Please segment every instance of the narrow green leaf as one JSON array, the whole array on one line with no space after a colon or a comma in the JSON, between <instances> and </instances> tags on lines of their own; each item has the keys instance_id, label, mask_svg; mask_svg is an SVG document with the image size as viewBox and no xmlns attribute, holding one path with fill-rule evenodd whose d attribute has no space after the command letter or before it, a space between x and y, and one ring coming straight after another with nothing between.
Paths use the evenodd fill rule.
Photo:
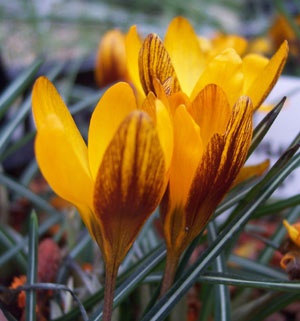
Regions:
<instances>
[{"instance_id":1,"label":"narrow green leaf","mask_svg":"<svg viewBox=\"0 0 300 321\"><path fill-rule=\"evenodd\" d=\"M300 205L300 194L288 198L269 204L265 205L257 210L254 215L255 219L256 218L270 214L277 213L285 209L298 205Z\"/></svg>"},{"instance_id":2,"label":"narrow green leaf","mask_svg":"<svg viewBox=\"0 0 300 321\"><path fill-rule=\"evenodd\" d=\"M37 279L38 254L38 222L37 217L35 212L33 211L30 218L29 238L28 251L28 261L27 280L26 284L29 285L36 283ZM27 321L36 321L36 290L33 289L26 292L26 298L25 313Z\"/></svg>"},{"instance_id":3,"label":"narrow green leaf","mask_svg":"<svg viewBox=\"0 0 300 321\"><path fill-rule=\"evenodd\" d=\"M91 107L98 103L99 100L102 96L104 92L102 90L82 100L77 103L73 104L69 109L71 114L75 114L88 107Z\"/></svg>"},{"instance_id":4,"label":"narrow green leaf","mask_svg":"<svg viewBox=\"0 0 300 321\"><path fill-rule=\"evenodd\" d=\"M0 184L2 184L6 186L18 194L28 199L29 200L38 207L43 210L49 212L56 212L56 210L45 200L32 192L27 188L23 185L19 184L18 182L7 176L2 173L0 173Z\"/></svg>"},{"instance_id":5,"label":"narrow green leaf","mask_svg":"<svg viewBox=\"0 0 300 321\"><path fill-rule=\"evenodd\" d=\"M163 244L155 253L156 254L152 256L147 260L145 261L143 265L120 286L116 289L114 297L114 301L113 303L115 307L131 293L138 285L156 266L162 262L166 255L166 250ZM100 308L96 311L90 319L90 321L98 321L102 319L102 314L103 304L101 304Z\"/></svg>"},{"instance_id":6,"label":"narrow green leaf","mask_svg":"<svg viewBox=\"0 0 300 321\"><path fill-rule=\"evenodd\" d=\"M129 293L131 293L138 284L142 282L145 277L155 268L160 264L165 257L166 253L164 245L159 245L159 246L146 255L145 257L139 260L136 264L125 271L118 277L117 282L117 288L115 294L114 307L121 303L123 299L127 297ZM104 294L104 290L102 289L92 295L87 299L83 303L84 307L89 310L97 304L103 299ZM77 321L80 312L77 306L72 311L59 318L58 318L53 321ZM102 316L101 310L102 304L98 310L97 310L100 314L100 316L93 316L97 318Z\"/></svg>"},{"instance_id":7,"label":"narrow green leaf","mask_svg":"<svg viewBox=\"0 0 300 321\"><path fill-rule=\"evenodd\" d=\"M200 256L173 285L164 297L160 299L157 303L147 314L142 320L145 321L163 320L168 315L175 304L176 304L195 282L202 272L222 250L241 229L248 221L253 213L274 191L282 182L295 168L299 166L300 160L300 154L297 154L282 167L281 170L267 187L262 184L260 185L261 189L257 196L257 198L250 203L245 204L233 221L221 232L211 246L206 250ZM282 156L285 158L286 155Z\"/></svg>"},{"instance_id":8,"label":"narrow green leaf","mask_svg":"<svg viewBox=\"0 0 300 321\"><path fill-rule=\"evenodd\" d=\"M24 136L19 140L14 143L13 144L13 145L7 148L1 156L0 154L0 163L1 163L7 158L34 138L35 134L35 132L30 132Z\"/></svg>"},{"instance_id":9,"label":"narrow green leaf","mask_svg":"<svg viewBox=\"0 0 300 321\"><path fill-rule=\"evenodd\" d=\"M7 124L2 130L0 134L0 155L3 154L5 149L9 142L11 136L19 125L25 118L30 111L31 109L31 94L29 94L21 106L15 114L13 118ZM58 65L49 72L47 76L50 80L53 80L59 73L62 69L63 65Z\"/></svg>"},{"instance_id":10,"label":"narrow green leaf","mask_svg":"<svg viewBox=\"0 0 300 321\"><path fill-rule=\"evenodd\" d=\"M269 266L262 264L261 263L256 261L250 260L246 258L231 254L229 258L230 262L238 265L244 269L245 270L250 272L254 275L259 275L267 277L271 277L276 278L280 280L285 280L287 279L287 275L281 271L273 268Z\"/></svg>"},{"instance_id":11,"label":"narrow green leaf","mask_svg":"<svg viewBox=\"0 0 300 321\"><path fill-rule=\"evenodd\" d=\"M0 226L0 243L2 247L6 249L5 253L9 250L13 248L15 245L16 244L15 241L9 234L5 229L5 227ZM27 263L25 259L25 253L21 253L17 255L16 256L16 261L21 270L25 273L27 268ZM3 262L0 262L0 266L5 262L1 261Z\"/></svg>"},{"instance_id":12,"label":"narrow green leaf","mask_svg":"<svg viewBox=\"0 0 300 321\"><path fill-rule=\"evenodd\" d=\"M247 158L250 158L249 157L260 143L277 117L279 114L285 102L286 98L287 97L283 97L281 101L270 111L256 127L253 132L253 135L250 147L248 153Z\"/></svg>"},{"instance_id":13,"label":"narrow green leaf","mask_svg":"<svg viewBox=\"0 0 300 321\"><path fill-rule=\"evenodd\" d=\"M9 107L20 94L22 94L25 89L29 86L43 62L43 60L41 59L37 59L14 80L3 93L0 98L0 119L1 119Z\"/></svg>"},{"instance_id":14,"label":"narrow green leaf","mask_svg":"<svg viewBox=\"0 0 300 321\"><path fill-rule=\"evenodd\" d=\"M231 320L231 316L230 295L229 288L223 284L216 284L214 287L214 294L215 292L214 300L215 304L214 305L214 319L217 321L227 321ZM214 271L220 273L224 273L226 269L225 258L224 253L221 252L215 259L213 266ZM208 233L210 244L217 238L217 234L215 224L212 220L208 225Z\"/></svg>"},{"instance_id":15,"label":"narrow green leaf","mask_svg":"<svg viewBox=\"0 0 300 321\"><path fill-rule=\"evenodd\" d=\"M290 304L294 302L295 302L299 301L300 297L299 291L298 293L292 293L274 294L273 298L270 298L269 302L267 302L260 307L259 311L255 312L257 313L252 313L251 317L246 319L248 320L246 321L265 321L268 316L273 314L276 312L281 310Z\"/></svg>"}]
</instances>

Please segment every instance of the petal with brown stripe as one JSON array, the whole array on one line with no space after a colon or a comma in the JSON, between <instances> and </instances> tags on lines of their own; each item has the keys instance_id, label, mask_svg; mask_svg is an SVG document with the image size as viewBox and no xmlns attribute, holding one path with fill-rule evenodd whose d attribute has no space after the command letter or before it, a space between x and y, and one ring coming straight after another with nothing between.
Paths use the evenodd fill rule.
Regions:
<instances>
[{"instance_id":1,"label":"petal with brown stripe","mask_svg":"<svg viewBox=\"0 0 300 321\"><path fill-rule=\"evenodd\" d=\"M144 90L147 95L149 91L155 92L153 81L156 77L163 85L167 79L171 77L173 79L171 91L176 92L180 90L180 86L173 66L169 55L160 39L157 35L152 33L147 36L143 43L139 56L139 67L140 79Z\"/></svg>"},{"instance_id":2,"label":"petal with brown stripe","mask_svg":"<svg viewBox=\"0 0 300 321\"><path fill-rule=\"evenodd\" d=\"M128 116L120 126L105 153L97 176L94 192L94 206L96 215L101 222L103 227L104 253L106 260L106 264L114 264L118 265L123 259L145 221L158 205L162 196L165 176L165 165L164 156L155 127L149 117L143 112L135 111Z\"/></svg>"}]
</instances>

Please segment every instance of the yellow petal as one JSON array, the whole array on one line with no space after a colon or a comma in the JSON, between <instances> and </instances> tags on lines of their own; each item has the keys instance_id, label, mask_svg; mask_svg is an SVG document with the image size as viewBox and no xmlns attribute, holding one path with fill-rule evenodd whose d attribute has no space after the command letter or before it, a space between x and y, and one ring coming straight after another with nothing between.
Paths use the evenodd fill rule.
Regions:
<instances>
[{"instance_id":1,"label":"yellow petal","mask_svg":"<svg viewBox=\"0 0 300 321\"><path fill-rule=\"evenodd\" d=\"M96 80L99 86L102 87L117 81L124 80L128 80L127 65L126 56L125 41L125 37L121 31L117 30L111 30L104 35L100 43L97 54L96 59L96 63L95 72Z\"/></svg>"},{"instance_id":2,"label":"yellow petal","mask_svg":"<svg viewBox=\"0 0 300 321\"><path fill-rule=\"evenodd\" d=\"M190 105L190 101L188 97L184 92L180 91L179 92L173 93L169 98L169 103L171 115L174 115L176 111L177 107L178 107L181 105L185 105L187 109L188 109Z\"/></svg>"},{"instance_id":3,"label":"yellow petal","mask_svg":"<svg viewBox=\"0 0 300 321\"><path fill-rule=\"evenodd\" d=\"M295 224L290 225L285 219L283 222L283 223L287 230L290 238L296 245L300 247L300 237L299 224ZM297 226L298 225L298 228L296 228Z\"/></svg>"},{"instance_id":4,"label":"yellow petal","mask_svg":"<svg viewBox=\"0 0 300 321\"><path fill-rule=\"evenodd\" d=\"M270 162L271 161L267 160L265 161L260 163L256 165L248 166L244 166L239 173L234 182L233 185L234 186L251 178L256 178L264 174L267 169L269 168Z\"/></svg>"},{"instance_id":5,"label":"yellow petal","mask_svg":"<svg viewBox=\"0 0 300 321\"><path fill-rule=\"evenodd\" d=\"M165 166L164 157L154 125L145 113L136 111L132 113L123 121L107 149L105 153L97 176L94 193L94 206L96 214L103 226L104 256L106 260L106 265L113 262L117 265L121 262L132 244L145 221L155 209L160 201L163 191L165 171Z\"/></svg>"},{"instance_id":6,"label":"yellow petal","mask_svg":"<svg viewBox=\"0 0 300 321\"><path fill-rule=\"evenodd\" d=\"M52 188L58 195L75 205L79 209L85 208L87 211L80 212L84 222L89 228L90 224L89 210L93 209L92 197L93 191L93 184L90 173L86 155L87 151L85 146L85 151L80 151L74 143L73 137L68 133L59 119L53 113L44 120L43 125L38 130L35 143L35 150L36 158L40 168L41 172Z\"/></svg>"},{"instance_id":7,"label":"yellow petal","mask_svg":"<svg viewBox=\"0 0 300 321\"><path fill-rule=\"evenodd\" d=\"M190 192L187 204L185 209L186 215L186 228L188 231L186 238L190 241L199 234L206 224L217 206L231 186L233 182L243 165L245 161L250 144L252 135L252 106L248 97L241 97L234 107L225 135L215 134L211 139L203 155L201 163L197 170Z\"/></svg>"},{"instance_id":8,"label":"yellow petal","mask_svg":"<svg viewBox=\"0 0 300 321\"><path fill-rule=\"evenodd\" d=\"M203 147L200 133L200 129L186 109L185 106L181 105L176 110L173 121L174 131L174 145L173 156L171 165L169 186L170 192L170 201L172 209L182 207L186 202L193 178L202 156L203 151Z\"/></svg>"},{"instance_id":9,"label":"yellow petal","mask_svg":"<svg viewBox=\"0 0 300 321\"><path fill-rule=\"evenodd\" d=\"M210 84L205 87L196 97L188 109L193 118L199 126L201 130L201 134L204 147L215 133L223 134L225 131L231 113L231 109L228 102L225 94L221 88L213 84Z\"/></svg>"},{"instance_id":10,"label":"yellow petal","mask_svg":"<svg viewBox=\"0 0 300 321\"><path fill-rule=\"evenodd\" d=\"M245 94L251 98L253 105L254 111L261 105L272 89L276 83L282 71L286 61L288 54L288 45L287 41L284 41L281 46L266 66L256 77L245 93Z\"/></svg>"},{"instance_id":11,"label":"yellow petal","mask_svg":"<svg viewBox=\"0 0 300 321\"><path fill-rule=\"evenodd\" d=\"M153 92L149 92L145 99L144 99L142 104L140 108L139 109L147 113L155 124L156 124L156 101L157 99Z\"/></svg>"},{"instance_id":12,"label":"yellow petal","mask_svg":"<svg viewBox=\"0 0 300 321\"><path fill-rule=\"evenodd\" d=\"M257 54L247 54L243 59L243 68L244 78L243 93L245 94L248 90L256 78L258 74L260 74L264 68L265 68L269 61L269 59Z\"/></svg>"},{"instance_id":13,"label":"yellow petal","mask_svg":"<svg viewBox=\"0 0 300 321\"><path fill-rule=\"evenodd\" d=\"M157 99L155 102L156 112L156 126L161 147L164 153L165 159L165 166L167 171L169 170L171 162L173 151L173 128L170 116L168 110L161 101Z\"/></svg>"},{"instance_id":14,"label":"yellow petal","mask_svg":"<svg viewBox=\"0 0 300 321\"><path fill-rule=\"evenodd\" d=\"M198 39L196 34L189 22L184 17L176 17L171 22L167 31L164 41L165 48L169 54L179 80L182 90L189 96L191 93L205 66L205 59L200 47Z\"/></svg>"},{"instance_id":15,"label":"yellow petal","mask_svg":"<svg viewBox=\"0 0 300 321\"><path fill-rule=\"evenodd\" d=\"M220 33L213 39L212 40L212 49L209 53L211 58L219 54L224 50L228 48L232 48L236 51L239 56L243 55L247 47L247 41L245 38L235 35L228 35L220 34Z\"/></svg>"},{"instance_id":16,"label":"yellow petal","mask_svg":"<svg viewBox=\"0 0 300 321\"><path fill-rule=\"evenodd\" d=\"M156 78L163 84L167 79L171 77L173 81L172 84L172 92L176 92L180 90L180 88L174 68L172 64L169 56L164 46L159 37L155 34L149 34L144 41L139 55L139 65L140 79L144 90L146 94L150 91L155 93L155 89L153 83Z\"/></svg>"},{"instance_id":17,"label":"yellow petal","mask_svg":"<svg viewBox=\"0 0 300 321\"><path fill-rule=\"evenodd\" d=\"M191 97L193 101L198 94L206 85L211 84L215 84L221 87L226 94L228 100L231 107L233 106L240 94L242 90L243 83L242 62L241 58L237 54L233 49L230 48L225 50L219 55L212 59L203 73L199 79L193 91Z\"/></svg>"},{"instance_id":18,"label":"yellow petal","mask_svg":"<svg viewBox=\"0 0 300 321\"><path fill-rule=\"evenodd\" d=\"M136 89L140 95L143 93L143 89L140 81L139 70L138 62L139 58L139 53L142 46L142 42L137 32L136 27L135 25L130 28L130 29L125 38L126 53L127 63L127 67L130 79Z\"/></svg>"},{"instance_id":19,"label":"yellow petal","mask_svg":"<svg viewBox=\"0 0 300 321\"><path fill-rule=\"evenodd\" d=\"M136 100L132 89L129 84L120 82L114 85L106 91L94 110L90 123L88 141L88 150L89 162L92 176L95 180L102 159L106 149L121 123L129 113L136 109Z\"/></svg>"},{"instance_id":20,"label":"yellow petal","mask_svg":"<svg viewBox=\"0 0 300 321\"><path fill-rule=\"evenodd\" d=\"M71 199L79 201L76 188L79 188L80 184L74 187L74 193L69 184L69 180L78 172L78 178L84 181L84 186L89 185L91 181L88 161L86 144L82 138L71 115L60 96L51 82L45 77L40 77L35 83L32 95L32 103L33 113L38 133L36 141L36 151L39 165L47 180L49 175L49 182L53 189L62 197L73 203ZM62 172L66 169L70 168L63 176L65 179L60 178L55 169L54 164L58 165L56 170ZM90 191L90 187L86 187L87 196L83 198L87 200ZM66 149L66 153L64 153L63 145ZM53 161L53 169L51 165ZM41 159L41 164L38 160Z\"/></svg>"}]
</instances>

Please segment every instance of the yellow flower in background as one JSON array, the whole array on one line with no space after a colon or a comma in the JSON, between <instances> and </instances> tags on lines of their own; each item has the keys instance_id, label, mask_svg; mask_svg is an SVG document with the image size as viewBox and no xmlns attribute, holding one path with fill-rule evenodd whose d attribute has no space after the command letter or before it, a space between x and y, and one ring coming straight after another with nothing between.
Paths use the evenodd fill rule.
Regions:
<instances>
[{"instance_id":1,"label":"yellow flower in background","mask_svg":"<svg viewBox=\"0 0 300 321\"><path fill-rule=\"evenodd\" d=\"M289 44L291 49L291 54L294 56L298 56L299 58L300 53L299 42L298 37L293 29L290 25L286 18L282 15L278 15L275 19L273 24L270 29L268 33L271 40L275 48L278 49L283 40L287 40ZM299 15L293 19L298 26L300 26L300 15Z\"/></svg>"},{"instance_id":2,"label":"yellow flower in background","mask_svg":"<svg viewBox=\"0 0 300 321\"><path fill-rule=\"evenodd\" d=\"M170 121L167 110L159 100L154 101L155 107L154 111L155 121L154 123L146 113L137 110L136 99L130 86L126 83L118 83L105 92L94 111L90 123L87 147L77 128L71 115L52 83L46 77L40 77L34 85L32 98L33 112L37 130L35 145L35 151L37 160L42 173L55 192L63 198L75 205L90 233L99 246L104 257L106 268L106 283L105 308L107 320L112 308L113 289L118 268L135 239L143 224L158 205L165 190L173 145Z\"/></svg>"},{"instance_id":3,"label":"yellow flower in background","mask_svg":"<svg viewBox=\"0 0 300 321\"><path fill-rule=\"evenodd\" d=\"M283 223L287 230L289 237L293 242L296 245L300 248L300 223L296 223L291 225L285 220L284 219Z\"/></svg>"},{"instance_id":4,"label":"yellow flower in background","mask_svg":"<svg viewBox=\"0 0 300 321\"><path fill-rule=\"evenodd\" d=\"M117 30L112 30L105 33L99 45L98 51L96 57L95 76L97 84L101 87L108 85L121 80L128 81L128 77L126 56L125 39L125 35L121 31Z\"/></svg>"}]
</instances>

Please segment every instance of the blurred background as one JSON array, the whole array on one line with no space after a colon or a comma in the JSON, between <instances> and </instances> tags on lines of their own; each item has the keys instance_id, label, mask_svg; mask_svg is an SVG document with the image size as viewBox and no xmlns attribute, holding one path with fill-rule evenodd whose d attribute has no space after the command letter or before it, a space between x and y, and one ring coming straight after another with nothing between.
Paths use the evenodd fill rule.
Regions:
<instances>
[{"instance_id":1,"label":"blurred background","mask_svg":"<svg viewBox=\"0 0 300 321\"><path fill-rule=\"evenodd\" d=\"M198 33L204 36L212 36L217 30L226 33L235 33L251 39L263 37L273 45L270 33L270 29L279 15L283 16L288 14L289 18L296 18L300 5L300 1L242 0L238 1L230 0L185 0L104 0L100 1L92 0L42 0L12 0L8 1L0 0L0 34L2 63L9 78L13 77L20 67L27 65L40 55L46 56L48 61L68 61L88 56L95 52L102 34L109 29L116 28L126 31L132 24L136 24L140 33L144 35L151 31L163 36L167 26L174 16L182 15L189 19ZM260 50L267 51L266 44L261 43ZM295 25L291 25L291 29L296 35ZM281 32L285 32L283 25ZM292 70L294 74L298 68Z\"/></svg>"}]
</instances>

